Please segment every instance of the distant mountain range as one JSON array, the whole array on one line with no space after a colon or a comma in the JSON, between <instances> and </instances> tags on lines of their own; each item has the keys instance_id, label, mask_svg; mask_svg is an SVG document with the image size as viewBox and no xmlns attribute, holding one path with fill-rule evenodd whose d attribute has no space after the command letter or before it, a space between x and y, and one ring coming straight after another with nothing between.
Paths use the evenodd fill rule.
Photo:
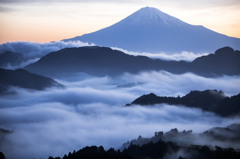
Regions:
<instances>
[{"instance_id":1,"label":"distant mountain range","mask_svg":"<svg viewBox=\"0 0 240 159\"><path fill-rule=\"evenodd\" d=\"M134 100L131 104L127 104L126 106L139 105L148 105L163 104L163 103L171 105L181 105L194 108L199 108L205 111L209 111L217 114L224 117L229 116L236 115L240 115L240 93L237 95L230 97L226 97L222 91L212 90L206 90L204 91L192 91L186 95L182 97L160 97L152 93L145 95L142 96Z\"/></svg>"},{"instance_id":2,"label":"distant mountain range","mask_svg":"<svg viewBox=\"0 0 240 159\"><path fill-rule=\"evenodd\" d=\"M86 34L72 38L63 40L64 41L79 41L93 43L101 46L110 47L116 47L124 49L129 51L142 52L157 53L164 52L168 54L179 53L185 51L196 53L203 53L214 52L216 49L227 46L240 50L240 39L226 36L213 31L201 26L190 25L155 8L146 7L139 10L117 23L92 33Z\"/></svg>"},{"instance_id":3,"label":"distant mountain range","mask_svg":"<svg viewBox=\"0 0 240 159\"><path fill-rule=\"evenodd\" d=\"M35 74L34 74L22 69L13 70L9 70L0 68L0 94L3 93L5 93L8 89L9 87L13 86L23 88L39 90L42 90L48 87L62 87L64 86L60 84L53 80L53 79Z\"/></svg>"},{"instance_id":4,"label":"distant mountain range","mask_svg":"<svg viewBox=\"0 0 240 159\"><path fill-rule=\"evenodd\" d=\"M190 72L203 76L209 77L213 77L225 75L240 75L240 51L235 51L229 47L222 48L216 51L215 54L209 54L209 55L197 58L193 62L179 61L168 61L157 59L151 59L147 57L143 56L134 56L123 53L123 52L104 47L92 46L94 47L67 48L54 52L48 54L36 62L29 65L24 68L30 72L50 77L55 77L61 74L81 72L97 76L117 76L127 72L135 74L144 71L157 71L164 70L176 74L180 74Z\"/></svg>"}]
</instances>

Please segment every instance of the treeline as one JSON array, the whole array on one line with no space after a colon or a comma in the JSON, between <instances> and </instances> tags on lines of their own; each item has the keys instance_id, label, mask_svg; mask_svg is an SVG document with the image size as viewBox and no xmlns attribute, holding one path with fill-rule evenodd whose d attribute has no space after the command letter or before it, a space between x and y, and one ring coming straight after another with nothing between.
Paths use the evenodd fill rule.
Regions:
<instances>
[{"instance_id":1,"label":"treeline","mask_svg":"<svg viewBox=\"0 0 240 159\"><path fill-rule=\"evenodd\" d=\"M103 147L104 146L98 146L100 147L94 146L88 147L88 146L76 152L75 150L71 153L70 151L69 153L64 155L63 158L57 157L53 158L51 155L48 159L134 159L134 158L126 153L122 153L119 149L118 151L114 150L114 148L110 148L109 150L105 151Z\"/></svg>"},{"instance_id":2,"label":"treeline","mask_svg":"<svg viewBox=\"0 0 240 159\"><path fill-rule=\"evenodd\" d=\"M183 130L181 133L177 128L171 129L171 130L164 133L163 131L155 132L155 135L150 138L145 138L140 135L137 139L134 139L130 141L125 142L120 149L121 150L125 150L123 149L128 148L131 143L135 145L137 145L141 146L150 142L154 143L159 141L160 139L164 141L171 141L178 145L184 145L189 146L194 144L201 145L209 145L213 146L217 144L226 147L223 145L231 145L233 149L234 148L237 149L240 147L239 142L240 144L240 123L235 123L224 127L215 127L203 132L204 133L192 133L192 130L187 130L189 131Z\"/></svg>"},{"instance_id":3,"label":"treeline","mask_svg":"<svg viewBox=\"0 0 240 159\"><path fill-rule=\"evenodd\" d=\"M186 158L197 159L239 159L240 157L240 152L236 152L234 149L230 148L225 149L217 146L213 148L209 148L208 146L194 146L194 145L186 147L187 146L180 146L174 143L170 142L165 142L161 140L155 143L151 142L147 144L141 146L132 144L127 148L122 151L118 150L114 150L114 148L111 148L108 150L106 152L102 146L98 147L96 146L86 147L76 152L75 150L71 153L65 154L62 159L146 159L144 158L155 159L160 159L168 156L171 158L182 159ZM51 156L47 159L61 159L60 157L55 157L55 158Z\"/></svg>"},{"instance_id":4,"label":"treeline","mask_svg":"<svg viewBox=\"0 0 240 159\"><path fill-rule=\"evenodd\" d=\"M203 110L204 111L209 111L214 113L223 117L226 117L240 115L240 93L236 95L229 97L225 96L223 92L222 91L212 90L208 90L200 91L196 90L190 92L184 96L183 97L177 96L179 97L170 97L158 96L152 93L145 95L143 95L136 99L130 104L126 104L126 106L139 105L144 105L142 106L160 104L179 105L183 105L187 107L194 108L199 108Z\"/></svg>"},{"instance_id":5,"label":"treeline","mask_svg":"<svg viewBox=\"0 0 240 159\"><path fill-rule=\"evenodd\" d=\"M6 159L4 154L1 152L0 153L0 159Z\"/></svg>"}]
</instances>

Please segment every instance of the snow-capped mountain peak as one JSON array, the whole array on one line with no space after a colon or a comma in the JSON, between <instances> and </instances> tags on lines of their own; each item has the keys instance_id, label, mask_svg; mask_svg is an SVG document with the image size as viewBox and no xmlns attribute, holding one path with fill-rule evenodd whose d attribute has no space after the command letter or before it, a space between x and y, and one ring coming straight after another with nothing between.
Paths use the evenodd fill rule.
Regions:
<instances>
[{"instance_id":1,"label":"snow-capped mountain peak","mask_svg":"<svg viewBox=\"0 0 240 159\"><path fill-rule=\"evenodd\" d=\"M132 14L126 18L122 20L122 23L134 24L147 24L160 25L175 26L178 25L176 26L190 25L186 23L161 11L155 8L151 7L144 7L137 11Z\"/></svg>"},{"instance_id":2,"label":"snow-capped mountain peak","mask_svg":"<svg viewBox=\"0 0 240 159\"><path fill-rule=\"evenodd\" d=\"M240 49L240 39L228 37L210 30L202 26L198 25L194 25L188 24L155 8L150 7L146 7L140 9L124 19L112 25L92 33L86 34L69 39L65 39L64 41L79 41L97 44L97 45L122 48L129 51L140 52L157 53L164 52L168 54L172 54L179 53L183 51L193 52L200 53L212 52L221 47L229 46L235 49Z\"/></svg>"}]
</instances>

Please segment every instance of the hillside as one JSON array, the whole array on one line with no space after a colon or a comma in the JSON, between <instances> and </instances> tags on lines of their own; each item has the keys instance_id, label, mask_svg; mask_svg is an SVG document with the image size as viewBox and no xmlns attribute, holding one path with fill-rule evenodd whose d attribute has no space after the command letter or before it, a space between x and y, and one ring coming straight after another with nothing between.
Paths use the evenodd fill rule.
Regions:
<instances>
[{"instance_id":1,"label":"hillside","mask_svg":"<svg viewBox=\"0 0 240 159\"><path fill-rule=\"evenodd\" d=\"M160 97L152 93L145 95L142 96L134 100L131 104L127 104L126 106L137 105L148 105L163 104L163 103L171 105L181 105L194 108L199 108L205 111L208 111L213 112L223 117L235 115L240 115L240 106L239 108L240 102L240 93L237 95L230 97L226 97L222 91L212 90L206 90L204 91L192 91L184 96L182 97Z\"/></svg>"},{"instance_id":2,"label":"hillside","mask_svg":"<svg viewBox=\"0 0 240 159\"><path fill-rule=\"evenodd\" d=\"M62 74L79 72L86 73L91 75L100 76L117 76L122 74L126 72L130 73L135 74L145 71L158 71L162 70L170 72L176 74L181 74L185 73L190 72L203 76L208 77L215 77L225 75L240 75L240 55L240 51L235 51L231 48L227 47L219 49L214 54L210 54L206 56L200 57L196 59L192 62L180 61L168 61L157 59L151 59L147 57L143 56L134 56L126 54L120 51L110 49L110 48L94 46L93 47L68 48L53 52L48 54L36 62L29 65L24 68L30 72L46 76L53 78Z\"/></svg>"},{"instance_id":3,"label":"hillside","mask_svg":"<svg viewBox=\"0 0 240 159\"><path fill-rule=\"evenodd\" d=\"M0 68L0 91L1 93L6 92L8 88L12 86L16 87L25 88L29 89L42 90L48 87L62 87L64 86L60 84L53 80L53 79L35 74L34 74L22 69L13 70L9 70Z\"/></svg>"}]
</instances>

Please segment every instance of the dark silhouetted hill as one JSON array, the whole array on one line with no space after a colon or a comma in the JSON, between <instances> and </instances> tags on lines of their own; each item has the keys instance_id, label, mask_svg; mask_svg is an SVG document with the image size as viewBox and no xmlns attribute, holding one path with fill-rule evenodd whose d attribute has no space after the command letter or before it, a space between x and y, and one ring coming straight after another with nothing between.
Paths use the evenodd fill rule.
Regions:
<instances>
[{"instance_id":1,"label":"dark silhouetted hill","mask_svg":"<svg viewBox=\"0 0 240 159\"><path fill-rule=\"evenodd\" d=\"M207 90L203 91L192 91L186 95L182 97L159 97L152 93L145 95L142 96L134 100L131 104L127 104L126 106L137 105L147 105L162 104L164 103L172 105L183 105L188 107L199 108L205 111L208 111L213 112L219 115L224 116L239 115L240 111L240 94L230 97L226 97L222 91L212 90Z\"/></svg>"},{"instance_id":2,"label":"dark silhouetted hill","mask_svg":"<svg viewBox=\"0 0 240 159\"><path fill-rule=\"evenodd\" d=\"M35 74L34 74L22 69L13 70L9 70L0 68L0 87L2 91L3 92L7 90L10 86L12 86L30 89L41 90L48 87L62 87L64 86L60 84L53 80L53 79Z\"/></svg>"},{"instance_id":3,"label":"dark silhouetted hill","mask_svg":"<svg viewBox=\"0 0 240 159\"><path fill-rule=\"evenodd\" d=\"M50 77L54 77L58 76L62 74L71 73L81 72L97 76L117 76L122 74L126 72L135 74L144 71L157 71L164 70L176 74L180 74L188 72L192 72L196 74L204 76L211 77L226 75L240 75L240 52L227 47L217 50L215 54L211 54L207 56L197 58L197 59L192 62L178 61L168 61L157 59L151 59L147 57L143 56L134 56L126 54L120 51L110 49L110 48L94 46L94 47L67 48L54 52L50 53L42 58L36 62L29 65L24 68L30 72Z\"/></svg>"},{"instance_id":4,"label":"dark silhouetted hill","mask_svg":"<svg viewBox=\"0 0 240 159\"><path fill-rule=\"evenodd\" d=\"M213 110L218 114L221 114L223 116L227 116L231 114L238 114L240 110L240 94L236 95L230 97L227 97L220 101L217 105L217 109Z\"/></svg>"},{"instance_id":5,"label":"dark silhouetted hill","mask_svg":"<svg viewBox=\"0 0 240 159\"><path fill-rule=\"evenodd\" d=\"M214 53L216 54L209 54L209 55L196 58L191 64L191 66L189 69L190 72L192 72L196 73L200 75L206 76L211 75L219 75L223 74L228 75L239 75L240 61L240 51L236 50L235 51L231 48L229 47L226 47L219 49Z\"/></svg>"},{"instance_id":6,"label":"dark silhouetted hill","mask_svg":"<svg viewBox=\"0 0 240 159\"><path fill-rule=\"evenodd\" d=\"M109 49L111 48L93 46L95 47L66 48L59 51L50 53L42 58L38 61L25 67L25 69L31 72L52 77L57 74L65 73L78 72L82 72L93 75L100 76L104 76L108 75L111 76L115 76L120 75L125 72L133 73L137 73L141 71L161 70L165 66L172 69L177 71L180 65L184 66L188 63L183 61L178 62L174 61L154 60L147 57L141 56L136 56L128 55L120 51Z\"/></svg>"}]
</instances>

